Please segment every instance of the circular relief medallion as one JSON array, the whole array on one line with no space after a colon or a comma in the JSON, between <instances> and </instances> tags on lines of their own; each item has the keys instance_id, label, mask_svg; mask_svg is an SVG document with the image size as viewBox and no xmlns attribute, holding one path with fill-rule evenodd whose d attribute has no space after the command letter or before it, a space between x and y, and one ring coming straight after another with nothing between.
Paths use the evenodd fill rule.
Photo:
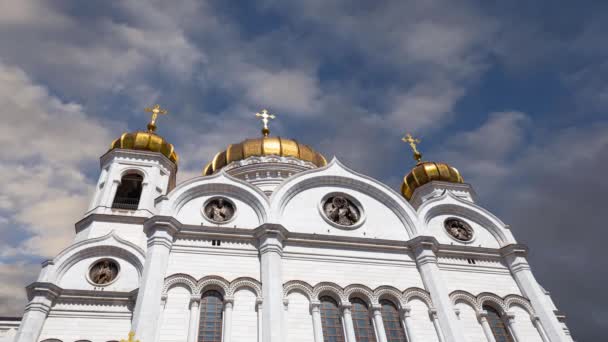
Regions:
<instances>
[{"instance_id":1,"label":"circular relief medallion","mask_svg":"<svg viewBox=\"0 0 608 342\"><path fill-rule=\"evenodd\" d=\"M465 242L471 241L473 237L473 230L469 224L462 220L457 218L449 218L444 221L444 226L448 234L457 240Z\"/></svg>"},{"instance_id":2,"label":"circular relief medallion","mask_svg":"<svg viewBox=\"0 0 608 342\"><path fill-rule=\"evenodd\" d=\"M345 196L337 194L327 198L322 205L325 216L331 221L339 225L346 226L351 226L356 224L361 218L361 213L355 204Z\"/></svg>"},{"instance_id":3,"label":"circular relief medallion","mask_svg":"<svg viewBox=\"0 0 608 342\"><path fill-rule=\"evenodd\" d=\"M203 208L203 212L206 218L216 223L225 223L229 221L234 217L235 211L235 206L233 202L223 197L217 197L211 199L207 201Z\"/></svg>"},{"instance_id":4,"label":"circular relief medallion","mask_svg":"<svg viewBox=\"0 0 608 342\"><path fill-rule=\"evenodd\" d=\"M115 280L119 272L119 267L117 262L113 260L109 259L102 259L93 264L89 272L89 277L92 282L97 285L106 285L110 283Z\"/></svg>"}]
</instances>

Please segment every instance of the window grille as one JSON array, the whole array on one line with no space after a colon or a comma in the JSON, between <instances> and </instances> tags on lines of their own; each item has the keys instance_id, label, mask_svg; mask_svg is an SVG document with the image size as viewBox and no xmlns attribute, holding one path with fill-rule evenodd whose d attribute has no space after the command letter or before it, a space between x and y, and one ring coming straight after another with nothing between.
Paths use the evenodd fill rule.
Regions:
<instances>
[{"instance_id":1,"label":"window grille","mask_svg":"<svg viewBox=\"0 0 608 342\"><path fill-rule=\"evenodd\" d=\"M374 329L372 324L371 319L367 305L364 301L358 298L351 299L352 308L351 310L356 339L357 339L357 342L376 342L376 338Z\"/></svg>"},{"instance_id":2,"label":"window grille","mask_svg":"<svg viewBox=\"0 0 608 342\"><path fill-rule=\"evenodd\" d=\"M383 321L385 331L387 338L387 342L407 342L404 330L397 307L391 302L387 300L381 300L380 302Z\"/></svg>"},{"instance_id":3,"label":"window grille","mask_svg":"<svg viewBox=\"0 0 608 342\"><path fill-rule=\"evenodd\" d=\"M222 336L223 303L222 295L216 291L206 291L203 295L200 305L200 312L199 329L198 342L221 342Z\"/></svg>"},{"instance_id":4,"label":"window grille","mask_svg":"<svg viewBox=\"0 0 608 342\"><path fill-rule=\"evenodd\" d=\"M483 308L487 313L487 319L490 326L496 342L514 342L513 338L508 331L504 321L500 314L497 310L490 306L484 305Z\"/></svg>"},{"instance_id":5,"label":"window grille","mask_svg":"<svg viewBox=\"0 0 608 342\"><path fill-rule=\"evenodd\" d=\"M340 312L337 303L333 298L326 296L320 298L321 306L320 304L320 309L324 342L345 342L344 333Z\"/></svg>"}]
</instances>

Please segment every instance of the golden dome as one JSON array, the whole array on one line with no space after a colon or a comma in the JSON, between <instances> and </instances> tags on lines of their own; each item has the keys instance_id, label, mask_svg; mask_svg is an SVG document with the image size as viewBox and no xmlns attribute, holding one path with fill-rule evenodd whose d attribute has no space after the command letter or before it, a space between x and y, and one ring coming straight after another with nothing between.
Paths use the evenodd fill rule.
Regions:
<instances>
[{"instance_id":1,"label":"golden dome","mask_svg":"<svg viewBox=\"0 0 608 342\"><path fill-rule=\"evenodd\" d=\"M401 192L406 199L410 200L416 188L417 188L432 181L441 181L455 183L463 183L464 181L458 170L444 163L426 162L419 162L404 178L401 188Z\"/></svg>"},{"instance_id":2,"label":"golden dome","mask_svg":"<svg viewBox=\"0 0 608 342\"><path fill-rule=\"evenodd\" d=\"M245 159L254 156L273 156L291 157L310 162L319 167L325 166L327 162L324 156L317 152L307 145L303 144L291 139L276 137L265 136L260 138L248 139L236 144L229 145L227 149L216 154L212 161L205 166L203 170L203 175L211 175L232 162Z\"/></svg>"},{"instance_id":3,"label":"golden dome","mask_svg":"<svg viewBox=\"0 0 608 342\"><path fill-rule=\"evenodd\" d=\"M124 133L117 139L112 142L110 150L117 148L137 150L143 150L161 153L174 163L177 164L179 158L172 144L168 143L164 138L152 132L145 132L137 131L139 132Z\"/></svg>"}]
</instances>

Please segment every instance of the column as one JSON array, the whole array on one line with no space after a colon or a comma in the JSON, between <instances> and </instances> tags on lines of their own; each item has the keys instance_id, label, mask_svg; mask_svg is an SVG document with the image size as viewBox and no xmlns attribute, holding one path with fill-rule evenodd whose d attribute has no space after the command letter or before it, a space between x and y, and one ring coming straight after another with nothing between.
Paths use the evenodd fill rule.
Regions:
<instances>
[{"instance_id":1,"label":"column","mask_svg":"<svg viewBox=\"0 0 608 342\"><path fill-rule=\"evenodd\" d=\"M351 310L352 305L350 303L346 304L342 304L341 307L343 315L342 319L343 321L344 327L346 334L346 342L356 342L356 337L353 324Z\"/></svg>"},{"instance_id":2,"label":"column","mask_svg":"<svg viewBox=\"0 0 608 342\"><path fill-rule=\"evenodd\" d=\"M167 295L166 294L161 297L160 311L157 326L160 328L162 325L165 307L166 307L167 297ZM158 328L156 333L155 340L157 342L158 342L160 337L160 332Z\"/></svg>"},{"instance_id":3,"label":"column","mask_svg":"<svg viewBox=\"0 0 608 342\"><path fill-rule=\"evenodd\" d=\"M33 283L27 287L28 298L32 298L25 308L25 311L17 334L14 340L16 342L28 342L37 341L42 331L46 319L52 307L55 300L59 295L62 290L58 287L49 283Z\"/></svg>"},{"instance_id":4,"label":"column","mask_svg":"<svg viewBox=\"0 0 608 342\"><path fill-rule=\"evenodd\" d=\"M374 325L376 329L376 334L378 342L387 342L387 338L384 326L382 317L381 306L379 305L376 305L372 306L372 313L373 317Z\"/></svg>"},{"instance_id":5,"label":"column","mask_svg":"<svg viewBox=\"0 0 608 342\"><path fill-rule=\"evenodd\" d=\"M262 342L283 342L283 296L282 265L283 241L287 232L282 226L274 224L264 224L256 229L255 235L258 239L258 243L261 262L262 295L264 299L264 303L262 313Z\"/></svg>"},{"instance_id":6,"label":"column","mask_svg":"<svg viewBox=\"0 0 608 342\"><path fill-rule=\"evenodd\" d=\"M262 313L263 311L262 302L259 298L258 300L257 298L256 303L257 316L258 322L257 320L258 326L258 333L257 340L258 342L262 342L263 337L262 332L263 327L262 324Z\"/></svg>"},{"instance_id":7,"label":"column","mask_svg":"<svg viewBox=\"0 0 608 342\"><path fill-rule=\"evenodd\" d=\"M323 342L324 340L323 336L322 323L320 311L320 306L322 304L318 301L312 301L310 305L313 323L314 339L315 342Z\"/></svg>"},{"instance_id":8,"label":"column","mask_svg":"<svg viewBox=\"0 0 608 342\"><path fill-rule=\"evenodd\" d=\"M422 236L412 240L414 250L417 264L423 283L426 289L430 294L435 307L438 308L438 318L440 322L441 331L446 342L458 342L466 340L464 334L453 309L453 305L444 282L441 276L434 250L437 244L436 239Z\"/></svg>"},{"instance_id":9,"label":"column","mask_svg":"<svg viewBox=\"0 0 608 342\"><path fill-rule=\"evenodd\" d=\"M514 340L514 342L525 342L518 336L518 332L515 326L515 315L510 313L507 313L504 318L506 322L507 327L510 333Z\"/></svg>"},{"instance_id":10,"label":"column","mask_svg":"<svg viewBox=\"0 0 608 342\"><path fill-rule=\"evenodd\" d=\"M231 342L232 322L232 317L234 301L233 297L225 297L224 300L224 308L223 331L223 342Z\"/></svg>"},{"instance_id":11,"label":"column","mask_svg":"<svg viewBox=\"0 0 608 342\"><path fill-rule=\"evenodd\" d=\"M415 336L414 336L412 328L411 315L411 307L407 306L405 306L405 307L401 309L401 313L403 326L405 331L406 338L408 342L415 342L416 340Z\"/></svg>"},{"instance_id":12,"label":"column","mask_svg":"<svg viewBox=\"0 0 608 342\"><path fill-rule=\"evenodd\" d=\"M137 301L133 312L132 329L136 334L136 339L144 341L154 341L158 327L157 324L160 313L160 305L163 286L171 247L173 243L174 237L178 229L178 222L172 218L156 216L150 219L144 223L144 231L148 238L146 257L143 274L138 291Z\"/></svg>"},{"instance_id":13,"label":"column","mask_svg":"<svg viewBox=\"0 0 608 342\"><path fill-rule=\"evenodd\" d=\"M196 342L198 334L199 326L200 305L201 297L198 295L192 295L190 299L189 308L190 312L189 313L189 325L188 329L187 342Z\"/></svg>"},{"instance_id":14,"label":"column","mask_svg":"<svg viewBox=\"0 0 608 342\"><path fill-rule=\"evenodd\" d=\"M445 340L443 333L440 326L437 314L437 310L433 308L429 310L429 315L437 334L439 342L444 342Z\"/></svg>"},{"instance_id":15,"label":"column","mask_svg":"<svg viewBox=\"0 0 608 342\"><path fill-rule=\"evenodd\" d=\"M482 327L484 333L488 342L496 342L491 328L489 323L487 319L487 313L484 309L484 311L480 312L478 316L478 319Z\"/></svg>"},{"instance_id":16,"label":"column","mask_svg":"<svg viewBox=\"0 0 608 342\"><path fill-rule=\"evenodd\" d=\"M540 321L537 316L533 317L532 318L532 322L535 327L537 330L543 341L544 342L550 342L543 327L541 322Z\"/></svg>"},{"instance_id":17,"label":"column","mask_svg":"<svg viewBox=\"0 0 608 342\"><path fill-rule=\"evenodd\" d=\"M514 278L524 296L529 299L544 329L549 340L553 342L563 342L570 341L566 336L561 324L558 320L555 314L553 305L536 280L526 259L527 249L520 245L510 245L503 248L501 251Z\"/></svg>"}]
</instances>

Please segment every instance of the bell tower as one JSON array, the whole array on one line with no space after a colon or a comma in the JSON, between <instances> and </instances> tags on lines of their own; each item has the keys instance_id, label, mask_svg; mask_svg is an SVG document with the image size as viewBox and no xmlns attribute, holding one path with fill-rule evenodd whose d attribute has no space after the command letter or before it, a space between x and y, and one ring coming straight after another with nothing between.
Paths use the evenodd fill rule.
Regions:
<instances>
[{"instance_id":1,"label":"bell tower","mask_svg":"<svg viewBox=\"0 0 608 342\"><path fill-rule=\"evenodd\" d=\"M159 105L144 110L153 114L147 126L147 131L126 132L112 142L110 150L100 158L101 173L87 213L139 216L147 217L154 215L154 200L159 196L166 194L175 187L178 157L173 145L156 133L156 121L159 115L164 115L168 112Z\"/></svg>"}]
</instances>

